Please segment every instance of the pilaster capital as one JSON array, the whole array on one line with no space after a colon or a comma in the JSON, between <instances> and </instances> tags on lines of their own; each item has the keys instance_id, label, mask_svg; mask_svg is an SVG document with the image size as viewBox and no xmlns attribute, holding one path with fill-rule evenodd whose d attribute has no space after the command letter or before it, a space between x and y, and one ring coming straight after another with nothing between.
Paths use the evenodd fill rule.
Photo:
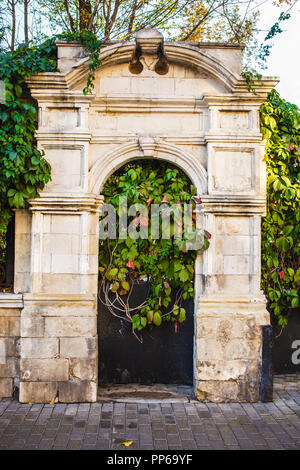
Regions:
<instances>
[{"instance_id":1,"label":"pilaster capital","mask_svg":"<svg viewBox=\"0 0 300 470\"><path fill-rule=\"evenodd\" d=\"M79 195L58 193L57 194L51 193L46 193L41 195L41 197L29 200L30 209L31 211L57 213L64 212L62 213L77 212L98 212L104 201L104 196L92 194L77 194Z\"/></svg>"}]
</instances>

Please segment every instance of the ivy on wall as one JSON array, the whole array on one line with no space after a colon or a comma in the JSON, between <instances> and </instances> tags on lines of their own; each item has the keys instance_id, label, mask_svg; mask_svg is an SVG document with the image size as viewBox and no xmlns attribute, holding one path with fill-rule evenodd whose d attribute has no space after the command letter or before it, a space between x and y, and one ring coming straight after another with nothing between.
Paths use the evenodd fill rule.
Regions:
<instances>
[{"instance_id":1,"label":"ivy on wall","mask_svg":"<svg viewBox=\"0 0 300 470\"><path fill-rule=\"evenodd\" d=\"M274 89L261 107L261 129L264 137L267 141L266 150L267 174L267 199L268 209L267 216L262 219L262 287L268 299L268 306L278 319L278 323L284 327L287 323L287 315L290 308L295 308L299 306L300 271L299 267L300 255L300 182L299 160L300 138L300 113L298 107L283 100Z\"/></svg>"},{"instance_id":2,"label":"ivy on wall","mask_svg":"<svg viewBox=\"0 0 300 470\"><path fill-rule=\"evenodd\" d=\"M50 164L43 158L44 153L37 149L34 133L37 127L37 112L35 103L30 96L25 80L29 76L43 72L52 72L57 70L56 39L76 40L85 45L90 57L89 73L84 93L90 93L93 88L94 72L101 64L99 59L100 49L100 42L92 32L84 31L80 34L61 34L47 40L38 46L26 46L17 48L14 52L8 52L0 54L0 78L5 84L5 99L0 104L0 232L5 232L10 217L12 208L25 208L27 199L37 197L39 192L50 179Z\"/></svg>"},{"instance_id":3,"label":"ivy on wall","mask_svg":"<svg viewBox=\"0 0 300 470\"><path fill-rule=\"evenodd\" d=\"M138 223L140 227L146 226L147 238L132 239L129 235L126 239L112 239L100 240L99 261L100 265L99 270L101 279L99 291L100 300L106 305L112 314L132 323L133 333L147 327L159 326L164 322L174 322L176 326L185 320L186 312L182 305L183 300L193 297L194 289L194 262L198 251L186 249L185 226L181 226L182 238L178 244L175 239L176 225L176 219L171 219L170 230L170 238L164 238L152 239L152 233L148 227L148 221L143 219L145 214L131 216L128 225L138 218ZM120 197L127 197L127 208L135 204L142 204L146 208L153 204L163 204L167 207L174 205L191 204L195 209L195 200L200 203L199 199L195 196L196 191L183 171L166 162L154 160L129 162L124 168L114 173L105 184L103 192L106 202L114 207L119 215L121 210L119 205ZM135 285L145 280L149 281L149 293L138 306L131 304L130 297ZM210 236L208 232L203 232L203 250L208 249ZM196 227L195 214L192 219L192 226ZM159 221L161 227L163 215Z\"/></svg>"},{"instance_id":4,"label":"ivy on wall","mask_svg":"<svg viewBox=\"0 0 300 470\"><path fill-rule=\"evenodd\" d=\"M43 157L43 153L37 149L34 135L37 124L36 108L27 91L25 81L29 75L46 71L54 71L56 67L56 49L54 40L48 40L42 46L29 48L19 48L14 52L0 54L0 78L5 84L5 101L0 104L0 231L4 232L11 215L11 208L24 208L26 199L36 197L38 193L50 179L50 166Z\"/></svg>"}]
</instances>

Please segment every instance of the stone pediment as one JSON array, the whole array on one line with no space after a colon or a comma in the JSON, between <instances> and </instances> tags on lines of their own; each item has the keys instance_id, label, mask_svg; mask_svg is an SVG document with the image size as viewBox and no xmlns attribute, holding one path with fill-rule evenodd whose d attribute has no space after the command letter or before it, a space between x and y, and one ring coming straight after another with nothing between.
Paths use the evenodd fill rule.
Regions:
<instances>
[{"instance_id":1,"label":"stone pediment","mask_svg":"<svg viewBox=\"0 0 300 470\"><path fill-rule=\"evenodd\" d=\"M222 93L248 94L247 85L240 74L241 56L244 46L235 44L221 43L173 42L162 42L165 56L170 65L182 67L184 69L189 68L200 77L212 79L221 86ZM45 89L56 89L72 91L82 89L81 85L85 86L85 82L88 76L91 62L87 52L83 46L76 42L57 41L58 55L58 72L51 73L47 72L28 78L27 82L30 88L34 92ZM139 43L138 39L134 41L112 41L103 43L100 54L101 66L96 73L100 75L109 67L118 67L122 64L129 64ZM151 42L158 40L154 37L147 40L144 56L142 58L144 69L138 77L143 78L148 75L154 68L153 64L156 60L150 46ZM264 77L263 85L259 84L256 92L262 97L266 96L278 81L275 77Z\"/></svg>"}]
</instances>

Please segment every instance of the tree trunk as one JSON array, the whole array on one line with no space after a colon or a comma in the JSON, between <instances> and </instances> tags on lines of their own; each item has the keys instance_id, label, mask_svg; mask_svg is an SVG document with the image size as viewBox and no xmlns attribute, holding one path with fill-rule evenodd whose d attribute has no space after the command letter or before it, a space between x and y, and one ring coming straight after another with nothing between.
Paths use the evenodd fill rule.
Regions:
<instances>
[{"instance_id":1,"label":"tree trunk","mask_svg":"<svg viewBox=\"0 0 300 470\"><path fill-rule=\"evenodd\" d=\"M90 1L84 0L79 0L79 21L80 31L88 29L89 23L90 18L92 14L92 9Z\"/></svg>"},{"instance_id":2,"label":"tree trunk","mask_svg":"<svg viewBox=\"0 0 300 470\"><path fill-rule=\"evenodd\" d=\"M16 2L15 0L11 0L9 3L9 5L11 8L11 51L14 51L15 47L16 28L16 13L15 8Z\"/></svg>"},{"instance_id":3,"label":"tree trunk","mask_svg":"<svg viewBox=\"0 0 300 470\"><path fill-rule=\"evenodd\" d=\"M24 35L25 43L27 44L29 41L28 21L28 11L29 1L31 0L24 0Z\"/></svg>"}]
</instances>

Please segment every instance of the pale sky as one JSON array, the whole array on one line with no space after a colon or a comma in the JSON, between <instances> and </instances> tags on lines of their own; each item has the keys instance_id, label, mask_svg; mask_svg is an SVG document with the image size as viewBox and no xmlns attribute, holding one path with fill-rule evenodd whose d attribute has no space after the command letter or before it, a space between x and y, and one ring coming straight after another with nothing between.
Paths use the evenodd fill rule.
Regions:
<instances>
[{"instance_id":1,"label":"pale sky","mask_svg":"<svg viewBox=\"0 0 300 470\"><path fill-rule=\"evenodd\" d=\"M267 69L261 71L262 74L268 76L278 76L281 82L275 87L282 97L286 100L299 106L300 108L300 1L298 0L291 11L291 19L281 22L282 33L276 35L274 39L274 45L271 54L267 60ZM282 9L270 6L265 7L262 5L261 9L260 22L259 27L267 31L276 21L279 16L281 11L285 11L288 7ZM260 33L264 35L267 33Z\"/></svg>"}]
</instances>

